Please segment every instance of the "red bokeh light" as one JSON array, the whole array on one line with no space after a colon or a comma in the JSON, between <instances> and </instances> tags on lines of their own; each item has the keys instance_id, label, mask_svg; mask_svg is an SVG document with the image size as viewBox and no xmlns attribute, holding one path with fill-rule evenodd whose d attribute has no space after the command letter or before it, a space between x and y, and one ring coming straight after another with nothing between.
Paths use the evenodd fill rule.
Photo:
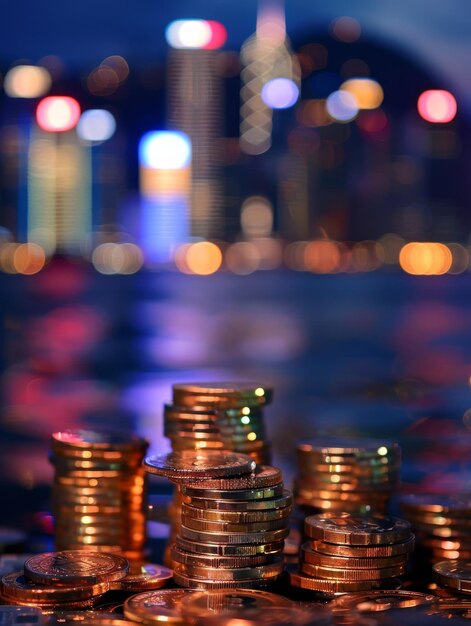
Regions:
<instances>
[{"instance_id":1,"label":"red bokeh light","mask_svg":"<svg viewBox=\"0 0 471 626\"><path fill-rule=\"evenodd\" d=\"M50 132L64 132L73 129L78 122L81 112L79 103L74 98L66 96L51 96L45 98L39 102L36 112L36 121L41 129Z\"/></svg>"},{"instance_id":2,"label":"red bokeh light","mask_svg":"<svg viewBox=\"0 0 471 626\"><path fill-rule=\"evenodd\" d=\"M447 123L453 120L457 112L457 105L456 100L452 94L445 90L427 90L419 96L417 105L420 116L426 121L434 123Z\"/></svg>"},{"instance_id":3,"label":"red bokeh light","mask_svg":"<svg viewBox=\"0 0 471 626\"><path fill-rule=\"evenodd\" d=\"M226 29L222 23L216 21L208 20L206 23L208 24L211 30L211 38L209 42L204 46L204 49L211 50L219 49L223 46L227 39L227 33Z\"/></svg>"}]
</instances>

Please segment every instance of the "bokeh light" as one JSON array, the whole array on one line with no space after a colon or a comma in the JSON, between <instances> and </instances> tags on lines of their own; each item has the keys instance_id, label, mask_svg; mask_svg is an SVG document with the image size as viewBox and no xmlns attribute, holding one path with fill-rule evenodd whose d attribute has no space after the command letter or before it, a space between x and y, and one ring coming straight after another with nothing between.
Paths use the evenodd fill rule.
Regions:
<instances>
[{"instance_id":1,"label":"bokeh light","mask_svg":"<svg viewBox=\"0 0 471 626\"><path fill-rule=\"evenodd\" d=\"M110 242L101 244L94 249L92 256L92 261L93 265L98 272L102 274L109 275L117 274L128 275L134 274L140 270L143 264L143 257L142 252L139 247L131 243L119 243Z\"/></svg>"},{"instance_id":2,"label":"bokeh light","mask_svg":"<svg viewBox=\"0 0 471 626\"><path fill-rule=\"evenodd\" d=\"M81 114L77 127L77 134L82 140L92 142L104 142L112 137L116 128L116 122L114 117L109 111L102 109L90 109Z\"/></svg>"},{"instance_id":3,"label":"bokeh light","mask_svg":"<svg viewBox=\"0 0 471 626\"><path fill-rule=\"evenodd\" d=\"M297 102L299 95L299 89L295 82L288 78L274 78L265 84L262 89L261 96L266 105L274 109L285 109L293 106Z\"/></svg>"},{"instance_id":4,"label":"bokeh light","mask_svg":"<svg viewBox=\"0 0 471 626\"><path fill-rule=\"evenodd\" d=\"M273 225L273 208L269 200L262 196L251 196L245 200L241 208L241 227L245 236L250 238L259 237L266 237L271 233Z\"/></svg>"},{"instance_id":5,"label":"bokeh light","mask_svg":"<svg viewBox=\"0 0 471 626\"><path fill-rule=\"evenodd\" d=\"M326 109L330 116L335 120L341 122L348 122L354 119L357 115L359 111L359 108L355 98L349 93L341 89L330 94L326 102Z\"/></svg>"},{"instance_id":6,"label":"bokeh light","mask_svg":"<svg viewBox=\"0 0 471 626\"><path fill-rule=\"evenodd\" d=\"M190 272L199 275L209 275L215 273L220 267L222 263L222 252L216 244L208 241L201 241L190 245L186 251L186 263Z\"/></svg>"},{"instance_id":7,"label":"bokeh light","mask_svg":"<svg viewBox=\"0 0 471 626\"><path fill-rule=\"evenodd\" d=\"M204 49L211 50L215 50L221 48L225 43L227 39L227 32L225 26L219 22L210 19L207 23L211 30L211 36L210 40L204 47Z\"/></svg>"},{"instance_id":8,"label":"bokeh light","mask_svg":"<svg viewBox=\"0 0 471 626\"><path fill-rule=\"evenodd\" d=\"M172 48L179 49L203 49L210 45L212 40L213 34L211 26L209 22L205 20L176 20L170 23L166 28L165 35L167 42Z\"/></svg>"},{"instance_id":9,"label":"bokeh light","mask_svg":"<svg viewBox=\"0 0 471 626\"><path fill-rule=\"evenodd\" d=\"M307 269L312 272L317 273L333 273L337 271L340 263L340 251L337 242L326 240L317 240L309 242L309 243L304 250L304 262Z\"/></svg>"},{"instance_id":10,"label":"bokeh light","mask_svg":"<svg viewBox=\"0 0 471 626\"><path fill-rule=\"evenodd\" d=\"M236 274L243 275L247 275L256 271L259 267L261 259L261 256L257 246L250 242L236 242L227 248L224 257L226 266L228 270Z\"/></svg>"},{"instance_id":11,"label":"bokeh light","mask_svg":"<svg viewBox=\"0 0 471 626\"><path fill-rule=\"evenodd\" d=\"M191 161L191 142L189 138L185 133L176 131L152 131L145 134L141 139L139 143L139 160L142 166L154 169L182 169L188 167Z\"/></svg>"},{"instance_id":12,"label":"bokeh light","mask_svg":"<svg viewBox=\"0 0 471 626\"><path fill-rule=\"evenodd\" d=\"M452 254L449 248L444 244L433 242L410 242L401 249L399 257L400 267L407 273L415 275L439 275L447 273L452 265Z\"/></svg>"},{"instance_id":13,"label":"bokeh light","mask_svg":"<svg viewBox=\"0 0 471 626\"><path fill-rule=\"evenodd\" d=\"M80 115L80 105L74 98L66 96L49 96L40 101L36 110L36 119L39 126L42 130L53 132L64 132L73 129L79 121Z\"/></svg>"},{"instance_id":14,"label":"bokeh light","mask_svg":"<svg viewBox=\"0 0 471 626\"><path fill-rule=\"evenodd\" d=\"M37 98L43 96L49 91L52 81L51 76L46 68L37 66L27 65L18 65L9 70L4 79L4 88L7 95L11 97L20 98Z\"/></svg>"},{"instance_id":15,"label":"bokeh light","mask_svg":"<svg viewBox=\"0 0 471 626\"><path fill-rule=\"evenodd\" d=\"M15 269L19 274L30 275L38 273L45 266L46 257L45 252L42 247L34 243L25 243L17 246L13 254L13 265Z\"/></svg>"},{"instance_id":16,"label":"bokeh light","mask_svg":"<svg viewBox=\"0 0 471 626\"><path fill-rule=\"evenodd\" d=\"M346 81L339 88L349 93L355 98L357 104L360 109L376 109L382 104L384 97L383 89L378 82L370 78L360 78L353 78Z\"/></svg>"},{"instance_id":17,"label":"bokeh light","mask_svg":"<svg viewBox=\"0 0 471 626\"><path fill-rule=\"evenodd\" d=\"M443 90L427 90L419 96L417 104L419 115L425 120L432 123L446 123L450 122L455 118L457 111L457 105L455 97L449 91Z\"/></svg>"},{"instance_id":18,"label":"bokeh light","mask_svg":"<svg viewBox=\"0 0 471 626\"><path fill-rule=\"evenodd\" d=\"M332 21L330 27L330 31L333 37L339 41L346 43L352 43L358 40L361 35L361 27L359 23L355 18L348 16L341 16Z\"/></svg>"}]
</instances>

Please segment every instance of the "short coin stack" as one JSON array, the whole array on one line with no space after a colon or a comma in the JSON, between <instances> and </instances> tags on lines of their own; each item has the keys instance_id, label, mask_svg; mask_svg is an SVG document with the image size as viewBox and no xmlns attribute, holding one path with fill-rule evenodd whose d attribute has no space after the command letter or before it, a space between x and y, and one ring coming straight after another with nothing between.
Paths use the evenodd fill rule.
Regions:
<instances>
[{"instance_id":1,"label":"short coin stack","mask_svg":"<svg viewBox=\"0 0 471 626\"><path fill-rule=\"evenodd\" d=\"M311 540L301 546L300 572L291 574L291 584L297 587L327 593L362 591L381 588L393 588L397 583L397 577L404 574L409 556L414 546L414 539L407 521L392 517L372 517L356 516L346 513L326 513L309 516L305 520L305 533Z\"/></svg>"},{"instance_id":2,"label":"short coin stack","mask_svg":"<svg viewBox=\"0 0 471 626\"><path fill-rule=\"evenodd\" d=\"M359 438L322 437L313 441L299 443L297 449L299 470L294 489L295 498L298 505L313 511L344 511L361 515L373 513L386 514L390 498L400 483L401 451L398 443Z\"/></svg>"},{"instance_id":3,"label":"short coin stack","mask_svg":"<svg viewBox=\"0 0 471 626\"><path fill-rule=\"evenodd\" d=\"M52 492L56 547L60 550L80 549L94 551L121 552L131 559L143 560L143 549L146 538L145 493L145 474L142 463L148 445L145 440L128 434L103 431L70 430L52 434L52 450L51 461L55 469L55 475Z\"/></svg>"},{"instance_id":4,"label":"short coin stack","mask_svg":"<svg viewBox=\"0 0 471 626\"><path fill-rule=\"evenodd\" d=\"M417 540L417 560L419 564L429 565L445 559L471 559L471 495L451 495L421 494L403 496L401 500L401 510L404 517L409 520Z\"/></svg>"},{"instance_id":5,"label":"short coin stack","mask_svg":"<svg viewBox=\"0 0 471 626\"><path fill-rule=\"evenodd\" d=\"M441 561L433 565L433 572L435 580L443 589L453 594L471 595L471 561L463 559L457 560Z\"/></svg>"},{"instance_id":6,"label":"short coin stack","mask_svg":"<svg viewBox=\"0 0 471 626\"><path fill-rule=\"evenodd\" d=\"M264 423L263 407L271 401L272 391L261 386L237 383L209 383L205 384L177 384L173 386L173 404L164 406L164 433L171 441L173 451L202 449L217 450L223 449L247 454L260 464L270 463L270 448L266 438Z\"/></svg>"},{"instance_id":7,"label":"short coin stack","mask_svg":"<svg viewBox=\"0 0 471 626\"><path fill-rule=\"evenodd\" d=\"M62 551L54 553L48 553L32 556L24 563L24 570L3 576L1 583L1 600L5 603L40 607L46 613L56 611L88 608L100 601L105 593L111 589L113 584L126 577L129 567L128 561L119 555L106 553L94 553L86 551Z\"/></svg>"},{"instance_id":8,"label":"short coin stack","mask_svg":"<svg viewBox=\"0 0 471 626\"><path fill-rule=\"evenodd\" d=\"M175 582L181 586L197 589L218 589L240 587L262 587L275 581L283 571L283 541L288 533L289 516L291 509L291 496L283 487L281 472L277 469L269 466L256 466L249 456L228 452L189 451L148 458L145 461L146 471L166 476L178 484L182 500L182 524L171 551Z\"/></svg>"}]
</instances>

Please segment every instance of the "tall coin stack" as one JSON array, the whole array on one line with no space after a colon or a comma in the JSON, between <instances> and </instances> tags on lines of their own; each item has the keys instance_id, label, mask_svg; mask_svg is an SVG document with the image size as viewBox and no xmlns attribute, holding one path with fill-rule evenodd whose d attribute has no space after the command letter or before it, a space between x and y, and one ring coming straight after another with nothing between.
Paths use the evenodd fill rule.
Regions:
<instances>
[{"instance_id":1,"label":"tall coin stack","mask_svg":"<svg viewBox=\"0 0 471 626\"><path fill-rule=\"evenodd\" d=\"M300 571L290 574L292 585L300 588L327 593L362 591L384 588L395 588L399 586L397 578L405 573L409 556L414 547L414 537L407 521L396 517L357 516L346 513L325 513L309 516L305 520L305 533L311 540L301 546Z\"/></svg>"},{"instance_id":2,"label":"tall coin stack","mask_svg":"<svg viewBox=\"0 0 471 626\"><path fill-rule=\"evenodd\" d=\"M401 498L401 510L404 517L410 522L417 539L416 565L425 565L428 569L430 564L446 559L450 560L459 559L471 559L471 499L469 495L453 495L422 494L418 495L406 495Z\"/></svg>"},{"instance_id":3,"label":"tall coin stack","mask_svg":"<svg viewBox=\"0 0 471 626\"><path fill-rule=\"evenodd\" d=\"M87 550L105 552L120 552L130 559L142 560L146 534L145 495L145 473L142 463L148 444L145 440L129 434L104 431L69 430L53 433L52 438L52 453L50 459L55 469L52 495L56 545L58 550Z\"/></svg>"},{"instance_id":4,"label":"tall coin stack","mask_svg":"<svg viewBox=\"0 0 471 626\"><path fill-rule=\"evenodd\" d=\"M298 475L295 481L294 491L296 504L310 511L342 511L362 515L374 513L383 514L387 512L390 498L400 484L401 450L397 443L370 439L354 438L323 437L314 441L304 442L297 445L298 467Z\"/></svg>"},{"instance_id":5,"label":"tall coin stack","mask_svg":"<svg viewBox=\"0 0 471 626\"><path fill-rule=\"evenodd\" d=\"M237 383L190 383L188 384L174 384L173 389L173 404L164 405L164 435L170 439L173 451L196 450L227 450L247 454L259 464L270 464L270 446L267 441L264 423L263 406L271 402L272 390L261 386ZM169 508L171 523L169 545L173 544L179 529L181 513L181 499L178 490ZM165 561L170 564L168 554Z\"/></svg>"},{"instance_id":6,"label":"tall coin stack","mask_svg":"<svg viewBox=\"0 0 471 626\"><path fill-rule=\"evenodd\" d=\"M289 517L292 501L291 496L283 487L281 472L272 466L258 466L246 455L236 453L199 451L195 452L186 451L167 455L146 458L145 462L146 470L153 474L164 475L178 484L182 502L182 524L171 549L171 555L175 582L184 587L196 589L217 589L241 587L251 587L260 588L277 580L283 571L283 542L288 533Z\"/></svg>"}]
</instances>

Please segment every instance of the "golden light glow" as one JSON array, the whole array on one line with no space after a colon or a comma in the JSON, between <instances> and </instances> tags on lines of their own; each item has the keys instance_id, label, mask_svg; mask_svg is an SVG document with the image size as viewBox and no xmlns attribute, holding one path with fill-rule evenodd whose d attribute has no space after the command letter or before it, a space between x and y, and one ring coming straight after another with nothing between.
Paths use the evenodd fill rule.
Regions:
<instances>
[{"instance_id":1,"label":"golden light glow","mask_svg":"<svg viewBox=\"0 0 471 626\"><path fill-rule=\"evenodd\" d=\"M380 456L384 456L387 455L388 451L387 447L383 446L382 446L378 448L377 452Z\"/></svg>"},{"instance_id":2,"label":"golden light glow","mask_svg":"<svg viewBox=\"0 0 471 626\"><path fill-rule=\"evenodd\" d=\"M362 109L376 109L382 104L384 97L383 89L377 81L369 78L354 78L346 81L341 85L340 89L349 92L355 99L359 108Z\"/></svg>"},{"instance_id":3,"label":"golden light glow","mask_svg":"<svg viewBox=\"0 0 471 626\"><path fill-rule=\"evenodd\" d=\"M452 254L449 248L445 245L441 243L431 242L410 242L401 249L399 257L400 267L407 273L415 275L441 275L447 273L451 267L452 263Z\"/></svg>"},{"instance_id":4,"label":"golden light glow","mask_svg":"<svg viewBox=\"0 0 471 626\"><path fill-rule=\"evenodd\" d=\"M186 253L186 262L189 269L192 273L200 275L209 275L215 273L220 267L222 263L222 255L221 251L217 245L208 241L202 241L191 245L190 245Z\"/></svg>"},{"instance_id":5,"label":"golden light glow","mask_svg":"<svg viewBox=\"0 0 471 626\"><path fill-rule=\"evenodd\" d=\"M228 270L236 274L243 275L247 275L253 273L259 268L261 257L257 247L253 243L241 241L242 242L237 242L228 247L225 253L225 262Z\"/></svg>"},{"instance_id":6,"label":"golden light glow","mask_svg":"<svg viewBox=\"0 0 471 626\"><path fill-rule=\"evenodd\" d=\"M134 244L128 243L110 243L102 244L96 247L92 255L92 262L95 268L99 273L106 274L123 274L127 275L136 273L143 266L143 257L142 252L139 247Z\"/></svg>"},{"instance_id":7,"label":"golden light glow","mask_svg":"<svg viewBox=\"0 0 471 626\"><path fill-rule=\"evenodd\" d=\"M265 395L265 391L262 387L258 387L260 388L255 389L255 395L259 397L263 397Z\"/></svg>"},{"instance_id":8,"label":"golden light glow","mask_svg":"<svg viewBox=\"0 0 471 626\"><path fill-rule=\"evenodd\" d=\"M255 432L250 432L249 434L248 432L247 439L250 441L255 441L257 438L257 436Z\"/></svg>"},{"instance_id":9,"label":"golden light glow","mask_svg":"<svg viewBox=\"0 0 471 626\"><path fill-rule=\"evenodd\" d=\"M251 412L249 407L243 407L242 411L243 415L248 416L246 415L250 415L250 411Z\"/></svg>"},{"instance_id":10,"label":"golden light glow","mask_svg":"<svg viewBox=\"0 0 471 626\"><path fill-rule=\"evenodd\" d=\"M241 423L246 424L246 425L250 423L250 417L246 416L243 416L241 419Z\"/></svg>"},{"instance_id":11,"label":"golden light glow","mask_svg":"<svg viewBox=\"0 0 471 626\"><path fill-rule=\"evenodd\" d=\"M304 259L307 269L316 273L332 273L337 271L340 261L340 253L339 248L336 242L328 240L316 240L309 243L305 249L304 254Z\"/></svg>"},{"instance_id":12,"label":"golden light glow","mask_svg":"<svg viewBox=\"0 0 471 626\"><path fill-rule=\"evenodd\" d=\"M21 274L28 275L36 274L44 267L46 259L45 253L42 247L34 243L25 243L18 246L15 250L13 256L13 265L16 271Z\"/></svg>"},{"instance_id":13,"label":"golden light glow","mask_svg":"<svg viewBox=\"0 0 471 626\"><path fill-rule=\"evenodd\" d=\"M8 96L19 98L37 98L46 94L49 90L51 86L52 80L48 70L42 67L27 65L18 65L9 70L5 77L4 84L4 89Z\"/></svg>"}]
</instances>

